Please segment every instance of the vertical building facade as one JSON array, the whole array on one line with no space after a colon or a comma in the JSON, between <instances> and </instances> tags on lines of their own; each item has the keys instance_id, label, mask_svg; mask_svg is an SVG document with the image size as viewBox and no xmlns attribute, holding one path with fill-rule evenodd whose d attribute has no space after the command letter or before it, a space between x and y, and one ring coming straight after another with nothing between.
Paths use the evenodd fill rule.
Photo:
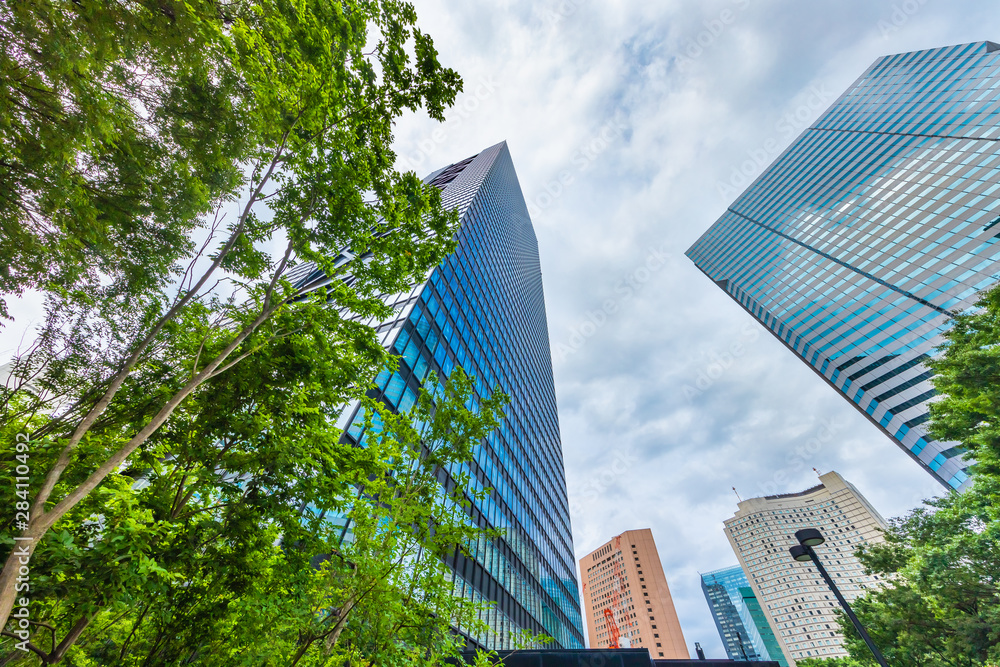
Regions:
<instances>
[{"instance_id":1,"label":"vertical building facade","mask_svg":"<svg viewBox=\"0 0 1000 667\"><path fill-rule=\"evenodd\" d=\"M580 572L583 584L583 611L586 618L590 648L647 648L653 659L688 659L689 655L659 556L650 529L641 529L623 532L580 560Z\"/></svg>"},{"instance_id":2,"label":"vertical building facade","mask_svg":"<svg viewBox=\"0 0 1000 667\"><path fill-rule=\"evenodd\" d=\"M764 661L775 660L783 667L788 667L783 654L741 566L732 566L701 575L701 585L729 659L735 660Z\"/></svg>"},{"instance_id":3,"label":"vertical building facade","mask_svg":"<svg viewBox=\"0 0 1000 667\"><path fill-rule=\"evenodd\" d=\"M925 362L942 341L941 332L953 314L974 305L978 293L1000 279L1000 45L983 42L889 56L879 59L772 163L685 254L710 278L948 489L967 487L969 463L956 443L934 441L925 434L929 400L935 394Z\"/></svg>"},{"instance_id":4,"label":"vertical building facade","mask_svg":"<svg viewBox=\"0 0 1000 667\"><path fill-rule=\"evenodd\" d=\"M767 616L748 582L746 586L741 586L739 590L748 619L747 624L757 631L768 656L765 660L769 659L776 662L782 667L789 667L785 658L779 642L768 621Z\"/></svg>"},{"instance_id":5,"label":"vertical building facade","mask_svg":"<svg viewBox=\"0 0 1000 667\"><path fill-rule=\"evenodd\" d=\"M877 575L867 576L854 554L860 544L881 541L886 522L856 488L834 471L820 476L820 484L801 492L755 498L741 501L734 516L725 522L725 530L768 624L772 628L789 665L802 658L843 657L849 655L843 648L835 613L839 607L833 594L812 565L791 559L788 549L797 543L794 533L804 528L818 528L827 540L815 550L846 599L850 601L864 593L865 589L879 584Z\"/></svg>"},{"instance_id":6,"label":"vertical building facade","mask_svg":"<svg viewBox=\"0 0 1000 667\"><path fill-rule=\"evenodd\" d=\"M582 648L584 644L570 520L537 242L506 142L435 172L424 180L441 189L444 206L461 215L456 250L420 284L406 292L385 297L396 313L389 321L375 323L383 344L401 358L397 372L382 371L371 394L396 411L410 410L431 370L444 379L459 365L475 380L477 398L499 390L511 397L502 426L475 449L473 462L448 471L450 475L468 474L477 490L494 489L487 498L473 502L472 518L482 526L502 530L503 538L474 545L470 557L457 550L447 559L454 572L455 595L497 603L485 619L493 632L475 636L469 628L457 628L473 647L501 650L513 648L514 635L521 630L548 635L561 648ZM347 442L363 444L365 417L355 404L344 411L341 420ZM327 279L317 271L302 278L303 283L320 285Z\"/></svg>"}]
</instances>

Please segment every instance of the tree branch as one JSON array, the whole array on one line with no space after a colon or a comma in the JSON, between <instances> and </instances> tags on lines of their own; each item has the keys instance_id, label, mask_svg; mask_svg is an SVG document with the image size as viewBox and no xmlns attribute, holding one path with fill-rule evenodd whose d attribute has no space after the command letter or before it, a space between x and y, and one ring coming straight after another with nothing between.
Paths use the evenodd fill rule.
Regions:
<instances>
[{"instance_id":1,"label":"tree branch","mask_svg":"<svg viewBox=\"0 0 1000 667\"><path fill-rule=\"evenodd\" d=\"M43 664L48 662L49 655L34 645L29 641L24 644L28 649L35 653L43 660ZM0 636L4 636L16 639L21 639L20 637L12 633L5 631L0 631Z\"/></svg>"}]
</instances>

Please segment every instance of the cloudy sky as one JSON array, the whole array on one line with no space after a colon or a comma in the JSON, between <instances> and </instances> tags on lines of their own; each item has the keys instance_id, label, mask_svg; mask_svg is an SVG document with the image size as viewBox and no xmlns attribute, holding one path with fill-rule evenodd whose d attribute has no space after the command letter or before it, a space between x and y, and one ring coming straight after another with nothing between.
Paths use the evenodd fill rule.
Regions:
<instances>
[{"instance_id":1,"label":"cloudy sky","mask_svg":"<svg viewBox=\"0 0 1000 667\"><path fill-rule=\"evenodd\" d=\"M461 71L466 89L444 126L416 116L398 124L399 165L423 174L507 140L539 239L576 551L580 557L624 529L652 528L689 647L699 640L712 658L725 656L699 585L698 573L737 563L721 524L737 509L733 485L743 497L804 489L817 481L813 469L838 471L856 485L887 518L901 514L941 488L694 267L682 254L744 188L737 170L744 166L755 175L879 56L986 39L1000 40L1000 17L994 3L933 0L830 0L825 2L576 0L414 0L423 26L435 39L443 62Z\"/></svg>"},{"instance_id":2,"label":"cloudy sky","mask_svg":"<svg viewBox=\"0 0 1000 667\"><path fill-rule=\"evenodd\" d=\"M994 3L953 0L828 0L817 2L737 0L415 0L422 27L435 38L442 62L461 72L467 88L443 125L415 115L397 124L399 166L422 175L507 140L539 239L576 551L579 557L624 530L647 527L653 530L689 648L699 640L711 658L725 655L700 588L698 573L736 564L721 523L737 509L733 485L743 497L801 490L816 483L812 468L838 471L857 486L886 517L898 516L941 488L697 270L683 254L745 186L740 169L756 174L879 56L1000 37L1000 16ZM20 303L19 327L7 328L0 350L6 359L40 308Z\"/></svg>"}]
</instances>

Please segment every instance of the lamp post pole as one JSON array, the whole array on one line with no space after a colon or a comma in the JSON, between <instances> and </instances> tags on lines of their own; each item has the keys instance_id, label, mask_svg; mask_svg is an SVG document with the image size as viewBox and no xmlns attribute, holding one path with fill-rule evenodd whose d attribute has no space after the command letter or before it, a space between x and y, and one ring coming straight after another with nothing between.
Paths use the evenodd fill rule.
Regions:
<instances>
[{"instance_id":1,"label":"lamp post pole","mask_svg":"<svg viewBox=\"0 0 1000 667\"><path fill-rule=\"evenodd\" d=\"M812 546L821 545L825 540L817 529L804 529L796 532L795 536L801 545L791 547L789 551L793 558L798 561L812 561L822 577L834 594L847 615L881 667L889 667L883 656L857 617L820 561Z\"/></svg>"},{"instance_id":2,"label":"lamp post pole","mask_svg":"<svg viewBox=\"0 0 1000 667\"><path fill-rule=\"evenodd\" d=\"M812 547L806 546L805 548L810 556L817 569L827 584L833 592L852 623L873 654L877 662L883 667L889 667L880 651L871 638L843 596L826 570L821 563Z\"/></svg>"}]
</instances>

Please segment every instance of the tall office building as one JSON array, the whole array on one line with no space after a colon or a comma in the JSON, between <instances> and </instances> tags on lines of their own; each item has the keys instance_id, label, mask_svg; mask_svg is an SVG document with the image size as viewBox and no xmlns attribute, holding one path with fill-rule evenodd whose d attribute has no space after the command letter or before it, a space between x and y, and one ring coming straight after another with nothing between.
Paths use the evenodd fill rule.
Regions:
<instances>
[{"instance_id":1,"label":"tall office building","mask_svg":"<svg viewBox=\"0 0 1000 667\"><path fill-rule=\"evenodd\" d=\"M794 533L804 528L818 528L827 540L815 550L848 602L864 593L865 589L878 584L877 575L867 576L853 553L861 543L881 541L886 522L856 488L834 471L819 476L820 484L801 492L755 498L741 501L734 516L725 522L726 533L769 626L773 629L788 664L795 665L795 660L811 657L846 657L835 614L839 607L833 594L812 565L791 559L788 549L797 543Z\"/></svg>"},{"instance_id":2,"label":"tall office building","mask_svg":"<svg viewBox=\"0 0 1000 667\"><path fill-rule=\"evenodd\" d=\"M651 530L642 529L623 532L580 560L580 572L583 583L583 610L586 617L590 648L647 648L652 659L688 659L689 655Z\"/></svg>"},{"instance_id":3,"label":"tall office building","mask_svg":"<svg viewBox=\"0 0 1000 667\"><path fill-rule=\"evenodd\" d=\"M702 588L729 658L733 660L766 661L775 660L783 667L788 667L777 640L741 567L737 565L700 575Z\"/></svg>"},{"instance_id":4,"label":"tall office building","mask_svg":"<svg viewBox=\"0 0 1000 667\"><path fill-rule=\"evenodd\" d=\"M473 463L448 471L453 475L467 473L478 487L495 489L487 498L474 502L473 517L480 525L504 530L504 538L474 546L471 558L456 550L447 561L455 573L456 595L497 602L485 620L494 631L493 636L471 636L468 628L458 628L472 645L495 649L512 649L513 634L522 629L551 636L559 648L584 647L568 504L537 243L508 149L505 141L467 159L434 172L424 181L441 188L444 207L458 210L461 221L456 250L420 284L406 292L385 297L396 313L389 321L370 323L378 328L383 344L401 357L398 371L379 374L373 396L400 412L411 408L426 377L432 370L445 379L457 365L476 378L477 396L499 389L511 397L502 426L475 449ZM364 416L355 404L343 412L344 437L353 444L364 441ZM315 270L301 279L304 285L319 285L328 279Z\"/></svg>"},{"instance_id":5,"label":"tall office building","mask_svg":"<svg viewBox=\"0 0 1000 667\"><path fill-rule=\"evenodd\" d=\"M745 609L746 615L750 617L747 621L747 627L752 627L759 634L761 643L763 644L770 659L776 662L782 667L787 667L787 663L777 637L771 628L766 614L751 586L748 583L738 589L743 605L741 609Z\"/></svg>"},{"instance_id":6,"label":"tall office building","mask_svg":"<svg viewBox=\"0 0 1000 667\"><path fill-rule=\"evenodd\" d=\"M890 56L878 60L772 163L685 254L709 277L946 487L960 489L968 485L967 463L956 443L932 441L924 430L933 389L925 362L942 341L941 332L953 314L974 305L978 292L998 282L1000 274L1000 45L983 42Z\"/></svg>"}]
</instances>

